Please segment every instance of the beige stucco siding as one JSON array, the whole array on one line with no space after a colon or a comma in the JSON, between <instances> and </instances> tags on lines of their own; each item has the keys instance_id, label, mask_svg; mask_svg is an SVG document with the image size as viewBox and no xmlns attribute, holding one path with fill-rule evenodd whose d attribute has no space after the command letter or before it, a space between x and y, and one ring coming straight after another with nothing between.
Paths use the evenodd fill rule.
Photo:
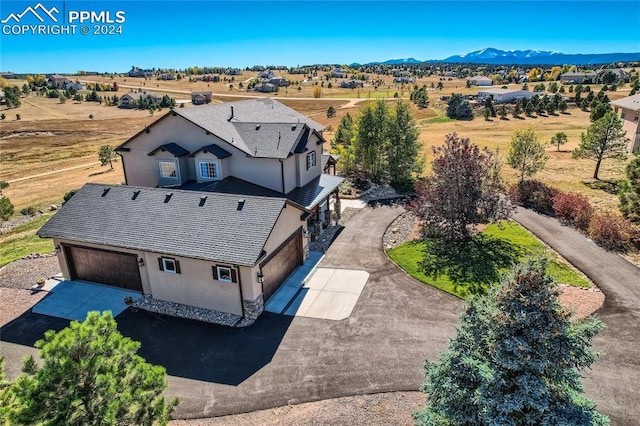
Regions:
<instances>
[{"instance_id":1,"label":"beige stucco siding","mask_svg":"<svg viewBox=\"0 0 640 426\"><path fill-rule=\"evenodd\" d=\"M627 145L627 151L632 152L638 149L640 145L640 113L632 110L616 107L616 111L620 117L624 114L623 123L623 128L629 141Z\"/></svg>"},{"instance_id":2,"label":"beige stucco siding","mask_svg":"<svg viewBox=\"0 0 640 426\"><path fill-rule=\"evenodd\" d=\"M145 253L145 262L147 266L150 282L152 296L157 299L225 312L242 315L242 308L239 284L214 280L212 270L215 263L201 260L172 256L164 256L178 260L180 264L181 274L170 273L160 270L158 263L159 254Z\"/></svg>"},{"instance_id":3,"label":"beige stucco siding","mask_svg":"<svg viewBox=\"0 0 640 426\"><path fill-rule=\"evenodd\" d=\"M288 193L297 187L297 183L298 181L296 171L296 165L297 161L296 156L292 156L281 161L283 161L285 181L285 188L284 193Z\"/></svg>"},{"instance_id":4,"label":"beige stucco siding","mask_svg":"<svg viewBox=\"0 0 640 426\"><path fill-rule=\"evenodd\" d=\"M156 160L161 152L157 152L154 156L147 156L150 152L162 145L174 142L191 153L207 145L217 144L231 152L233 156L242 156L244 153L212 134L207 134L204 130L181 117L169 114L149 128L149 133L143 132L124 147L131 151L121 152L126 168L126 176L128 185L154 187L158 185L158 179L159 175ZM189 162L183 171L186 179L195 179L195 169L192 157L185 156L183 160Z\"/></svg>"},{"instance_id":5,"label":"beige stucco siding","mask_svg":"<svg viewBox=\"0 0 640 426\"><path fill-rule=\"evenodd\" d=\"M234 154L228 158L230 166L229 174L235 177L282 193L282 175L280 163L277 159L267 158L257 158L249 157L244 154Z\"/></svg>"},{"instance_id":6,"label":"beige stucco siding","mask_svg":"<svg viewBox=\"0 0 640 426\"><path fill-rule=\"evenodd\" d=\"M321 166L322 144L317 144L318 138L317 136L312 134L309 138L307 145L308 150L301 154L296 154L297 163L297 167L296 167L298 179L298 186L302 187L321 174ZM315 166L307 170L307 156L311 151L315 151L316 161Z\"/></svg>"},{"instance_id":7,"label":"beige stucco siding","mask_svg":"<svg viewBox=\"0 0 640 426\"><path fill-rule=\"evenodd\" d=\"M54 239L54 245L65 244L135 254L144 260L144 266L139 269L144 294L150 295L154 298L162 300L242 315L242 308L240 294L240 284L217 281L213 279L212 266L216 265L215 262L158 254L102 245L78 242L67 240ZM164 256L178 260L180 264L181 274L175 274L161 271L157 259ZM244 286L251 291L253 290L251 267L238 267L239 273ZM70 278L69 266L63 252L57 254L63 276L68 279ZM245 296L245 299L255 300L249 297Z\"/></svg>"}]
</instances>

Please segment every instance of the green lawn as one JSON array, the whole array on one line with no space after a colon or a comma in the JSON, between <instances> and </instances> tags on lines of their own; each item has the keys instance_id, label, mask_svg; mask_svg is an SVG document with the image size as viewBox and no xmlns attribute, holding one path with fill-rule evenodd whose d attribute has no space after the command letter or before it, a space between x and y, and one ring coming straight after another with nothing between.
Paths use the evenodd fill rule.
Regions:
<instances>
[{"instance_id":1,"label":"green lawn","mask_svg":"<svg viewBox=\"0 0 640 426\"><path fill-rule=\"evenodd\" d=\"M482 292L499 281L501 275L509 271L514 264L528 256L544 255L549 259L548 272L557 282L582 287L589 287L590 283L579 273L568 265L560 261L558 255L518 224L514 222L505 222L500 225L491 224L470 242L464 245L444 245L438 240L417 241L407 242L386 252L390 258L413 277L425 283L461 298L465 299L473 294ZM424 268L420 266L424 258L428 260Z\"/></svg>"},{"instance_id":2,"label":"green lawn","mask_svg":"<svg viewBox=\"0 0 640 426\"><path fill-rule=\"evenodd\" d=\"M37 236L35 232L51 218L52 214L45 214L34 220L18 226L0 237L0 267L28 255L32 253L51 253L55 250L51 239L44 239Z\"/></svg>"}]
</instances>

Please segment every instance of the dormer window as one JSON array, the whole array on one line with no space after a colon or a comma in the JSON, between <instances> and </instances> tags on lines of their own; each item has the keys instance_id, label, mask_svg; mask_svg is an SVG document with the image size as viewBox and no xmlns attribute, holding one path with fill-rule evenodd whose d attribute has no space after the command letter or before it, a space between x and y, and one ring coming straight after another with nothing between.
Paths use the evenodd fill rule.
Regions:
<instances>
[{"instance_id":1,"label":"dormer window","mask_svg":"<svg viewBox=\"0 0 640 426\"><path fill-rule=\"evenodd\" d=\"M218 163L213 161L199 161L199 168L200 178L206 180L214 180L219 179L219 172L220 174Z\"/></svg>"},{"instance_id":2,"label":"dormer window","mask_svg":"<svg viewBox=\"0 0 640 426\"><path fill-rule=\"evenodd\" d=\"M308 153L306 158L307 162L307 170L308 170L316 166L316 152L314 151L312 151Z\"/></svg>"},{"instance_id":3,"label":"dormer window","mask_svg":"<svg viewBox=\"0 0 640 426\"><path fill-rule=\"evenodd\" d=\"M175 161L159 161L159 166L160 176L163 178L177 178L177 166Z\"/></svg>"}]
</instances>

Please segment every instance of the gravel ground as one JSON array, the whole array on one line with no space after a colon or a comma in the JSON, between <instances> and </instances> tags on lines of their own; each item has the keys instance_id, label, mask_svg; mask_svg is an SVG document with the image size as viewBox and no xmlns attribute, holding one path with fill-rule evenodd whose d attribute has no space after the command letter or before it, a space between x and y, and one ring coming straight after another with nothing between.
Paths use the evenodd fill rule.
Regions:
<instances>
[{"instance_id":1,"label":"gravel ground","mask_svg":"<svg viewBox=\"0 0 640 426\"><path fill-rule=\"evenodd\" d=\"M48 293L44 291L33 292L30 290L11 288L6 288L0 287L0 327L1 327L17 318L25 312L29 310Z\"/></svg>"},{"instance_id":2,"label":"gravel ground","mask_svg":"<svg viewBox=\"0 0 640 426\"><path fill-rule=\"evenodd\" d=\"M425 394L417 392L395 392L347 397L280 407L248 413L207 419L182 420L169 422L171 426L208 426L271 425L303 426L312 425L355 425L385 426L390 425L405 426L414 425L412 414L426 403Z\"/></svg>"},{"instance_id":3,"label":"gravel ground","mask_svg":"<svg viewBox=\"0 0 640 426\"><path fill-rule=\"evenodd\" d=\"M50 256L40 257L33 259L20 259L9 264L0 269L0 287L22 289L29 289L42 277L49 278L60 272L60 268L58 260L54 254Z\"/></svg>"}]
</instances>

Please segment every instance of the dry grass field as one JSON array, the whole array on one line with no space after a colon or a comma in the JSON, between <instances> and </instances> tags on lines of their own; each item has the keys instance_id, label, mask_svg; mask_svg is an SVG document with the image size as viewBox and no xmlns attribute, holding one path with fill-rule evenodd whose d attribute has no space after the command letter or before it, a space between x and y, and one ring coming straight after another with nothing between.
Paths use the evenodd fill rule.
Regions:
<instances>
[{"instance_id":1,"label":"dry grass field","mask_svg":"<svg viewBox=\"0 0 640 426\"><path fill-rule=\"evenodd\" d=\"M10 187L4 191L18 210L28 206L42 208L59 201L64 193L89 181L119 183L124 180L120 164L115 162L113 171L99 165L97 157L98 146L105 144L116 146L165 113L157 111L152 117L147 111L125 110L87 102L77 103L68 100L64 105L53 99L30 96L22 99L22 107L1 111L7 115L0 131L0 180L10 181ZM480 145L506 152L512 132L518 127L530 124L534 126L544 141L561 130L569 135L569 142L560 153L548 147L549 160L545 169L536 177L561 189L580 192L587 195L599 206L615 210L618 198L602 190L591 189L594 163L588 160L573 160L570 151L578 145L580 134L590 125L588 113L572 108L568 114L546 117L486 121L481 117L468 121L452 121L445 118L443 112L446 106L439 98L452 92L476 94L478 87L466 88L464 80L443 78L444 90L430 90L431 107L423 109L412 107L421 132L420 139L425 145L424 153L429 161L432 147L442 143L446 134L456 132ZM342 117L348 112L354 117L363 103L381 97L392 97L396 91L401 98L408 98L411 86L394 84L391 76L373 75L372 79L382 78L386 83L376 92L370 85L358 90L338 88L340 80L332 79L333 88L324 87L321 99L313 99L313 88L318 80L302 81L304 76L277 73L299 83L267 96L280 98L282 102L328 127L325 139L330 140ZM234 87L231 91L227 83L190 82L186 79L167 81L125 77L89 77L85 81L118 82L121 87L117 95L121 96L133 87L169 95L179 100L189 98L189 91L214 91L214 102L225 102L266 95L238 89L238 82L248 83L258 73L245 71L242 76L235 76ZM605 161L601 173L602 180L615 180L621 178L624 167L623 162ZM437 85L441 77L430 77L417 80L418 85ZM612 99L628 96L628 87L616 92L607 92ZM338 110L334 117L326 118L326 111L331 105ZM504 169L507 179L514 180L514 174L506 165ZM21 87L23 81L9 81ZM16 120L16 114L21 114L21 120Z\"/></svg>"}]
</instances>

